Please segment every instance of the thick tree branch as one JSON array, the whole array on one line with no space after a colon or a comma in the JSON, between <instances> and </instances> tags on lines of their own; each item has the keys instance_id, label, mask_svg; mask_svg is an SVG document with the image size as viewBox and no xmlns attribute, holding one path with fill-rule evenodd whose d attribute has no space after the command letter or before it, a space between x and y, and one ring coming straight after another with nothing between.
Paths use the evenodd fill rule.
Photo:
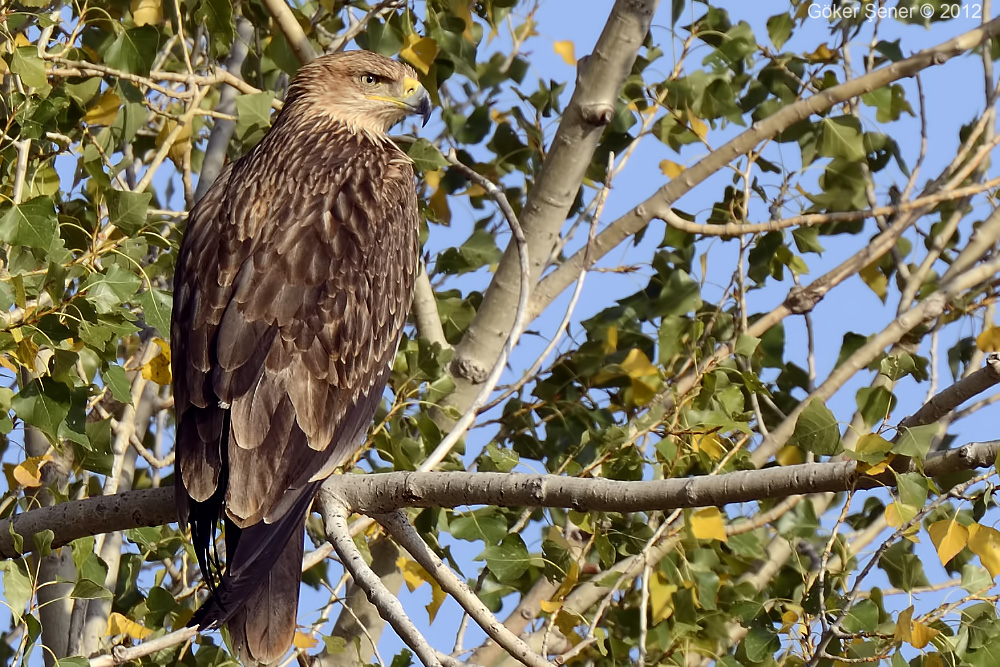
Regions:
<instances>
[{"instance_id":1,"label":"thick tree branch","mask_svg":"<svg viewBox=\"0 0 1000 667\"><path fill-rule=\"evenodd\" d=\"M316 57L316 53L308 39L285 0L262 0L273 19L277 24L300 63L304 64L309 62Z\"/></svg>"},{"instance_id":2,"label":"thick tree branch","mask_svg":"<svg viewBox=\"0 0 1000 667\"><path fill-rule=\"evenodd\" d=\"M598 235L592 253L592 261L597 261L620 243L646 226L654 219L664 217L671 206L685 194L731 162L782 131L813 114L823 112L846 101L964 54L1000 33L1000 17L953 39L860 77L823 91L801 101L787 106L753 126L707 156L661 188L649 198L612 223ZM533 294L532 315L540 313L565 289L572 283L583 265L584 254L580 250L540 282Z\"/></svg>"},{"instance_id":3,"label":"thick tree branch","mask_svg":"<svg viewBox=\"0 0 1000 667\"><path fill-rule=\"evenodd\" d=\"M984 367L957 382L933 397L914 413L900 422L898 429L909 428L934 423L969 399L1000 383L1000 357L996 354L990 354Z\"/></svg>"},{"instance_id":4,"label":"thick tree branch","mask_svg":"<svg viewBox=\"0 0 1000 667\"><path fill-rule=\"evenodd\" d=\"M650 22L658 4L657 0L617 0L592 54L580 62L577 84L541 169L531 189L521 218L531 259L529 282L534 284L553 248L605 127L612 119L616 101L649 29ZM462 412L468 409L484 376L466 373L465 368L482 369L489 367L499 356L508 331L512 328L522 271L515 248L508 247L474 320L457 348L452 367L457 387L447 400ZM579 270L578 266L570 282L577 278Z\"/></svg>"},{"instance_id":5,"label":"thick tree branch","mask_svg":"<svg viewBox=\"0 0 1000 667\"><path fill-rule=\"evenodd\" d=\"M680 479L631 482L611 480L503 473L407 472L334 476L325 483L319 494L321 507L333 502L365 514L382 514L406 507L456 507L466 505L493 505L507 507L558 507L589 511L633 512L711 506L812 493L894 487L896 477L891 472L873 477L858 474L854 461L803 464ZM176 521L172 487L162 487L68 502L27 512L0 522L0 558L14 558L35 550L30 536L45 529L54 530L53 549L81 537L132 528L161 525ZM976 443L932 455L924 462L923 471L930 478L992 465L1000 448L1000 441ZM11 531L23 537L22 552L16 551Z\"/></svg>"}]
</instances>

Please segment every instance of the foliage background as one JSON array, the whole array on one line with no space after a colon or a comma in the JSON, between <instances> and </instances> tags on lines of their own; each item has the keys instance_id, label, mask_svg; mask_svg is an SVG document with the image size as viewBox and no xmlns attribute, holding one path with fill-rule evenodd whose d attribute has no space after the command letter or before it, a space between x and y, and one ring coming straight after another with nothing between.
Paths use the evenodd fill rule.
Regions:
<instances>
[{"instance_id":1,"label":"foliage background","mask_svg":"<svg viewBox=\"0 0 1000 667\"><path fill-rule=\"evenodd\" d=\"M418 66L442 111L409 150L422 174L427 268L386 401L359 469L411 471L432 455L453 420L467 411L513 322L520 265L494 201L445 159L449 149L504 189L527 234L534 282L530 323L503 381L517 381L557 331L581 264L590 269L566 337L520 390L481 415L470 439L437 462L443 470L529 471L630 480L693 476L820 460L848 451L868 466L992 436L989 401L937 414L925 430L893 431L921 403L982 366L986 352L996 348L991 263L1000 225L994 218L994 49L973 50L920 74L829 105L735 154L688 186L699 162L751 126L798 102L979 26L991 8L933 3L934 19L829 22L809 15L811 3L669 3L655 13L648 38L639 26L656 2L589 3L443 0L376 4L141 0L70 5L27 2L3 7L2 273L3 457L8 486L0 506L5 517L45 505L170 483L169 349L160 337L167 329L170 278L185 211L228 159L237 158L263 136L272 109L300 62L324 50L364 46ZM835 655L929 664L993 664L1000 653L990 576L998 573L989 486L973 485L956 498L939 496L960 479L930 481L918 471L898 475L899 491L809 496L693 511L639 514L487 507L411 512L412 523L516 633L527 632L536 651L592 664L787 663L817 660L817 646ZM50 551L47 533L22 537L42 555L3 562L10 626L0 647L4 660L85 665L84 656L181 627L196 604L185 539L171 525L104 533ZM370 660L383 625L333 561L322 560L306 573L301 650L327 665ZM461 612L426 572L371 529L355 539L409 612L437 649L450 653ZM151 664L223 664L229 659L212 634L142 659ZM846 265L812 313L760 319L780 309L793 285L804 284ZM470 627L460 656L488 664L507 658ZM575 80L577 60L597 43L608 12L620 20L619 33ZM925 205L852 216L853 212L922 197ZM852 597L855 576L870 560L880 565ZM401 647L390 631L380 645L386 665ZM681 193L637 205L669 180ZM718 230L726 224L769 223L773 231ZM325 554L323 527L314 523L315 561ZM924 527L905 540L892 530L907 522ZM877 232L901 237L878 253ZM848 213L803 224L800 214Z\"/></svg>"}]
</instances>

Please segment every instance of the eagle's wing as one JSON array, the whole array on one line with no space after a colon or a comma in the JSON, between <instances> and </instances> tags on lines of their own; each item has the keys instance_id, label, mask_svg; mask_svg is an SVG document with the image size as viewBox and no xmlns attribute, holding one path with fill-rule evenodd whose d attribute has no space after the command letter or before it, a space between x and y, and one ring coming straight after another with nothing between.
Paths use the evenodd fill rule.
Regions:
<instances>
[{"instance_id":1,"label":"eagle's wing","mask_svg":"<svg viewBox=\"0 0 1000 667\"><path fill-rule=\"evenodd\" d=\"M301 525L317 483L359 445L383 391L411 297L418 250L418 213L411 166L396 153L374 150L371 144L354 140L310 158L299 156L285 163L309 165L301 174L287 173L283 164L267 162L281 151L255 150L226 172L192 212L178 260L172 328L177 419L178 500L183 515L187 509L199 562L213 585L211 544L216 522L225 508L229 568L210 601L199 612L200 623L225 622L261 586L270 566L298 536L297 558L301 561ZM291 150L316 151L300 142Z\"/></svg>"}]
</instances>

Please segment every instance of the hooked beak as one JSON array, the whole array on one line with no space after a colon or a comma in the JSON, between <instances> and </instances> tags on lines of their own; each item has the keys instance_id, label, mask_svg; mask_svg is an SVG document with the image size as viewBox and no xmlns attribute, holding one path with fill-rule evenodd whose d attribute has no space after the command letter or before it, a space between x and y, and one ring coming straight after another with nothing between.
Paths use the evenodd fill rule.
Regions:
<instances>
[{"instance_id":1,"label":"hooked beak","mask_svg":"<svg viewBox=\"0 0 1000 667\"><path fill-rule=\"evenodd\" d=\"M407 112L418 115L422 118L422 125L426 126L432 111L432 107L429 95L425 88L417 80L410 77L406 77L403 82L404 96L399 100L400 104Z\"/></svg>"}]
</instances>

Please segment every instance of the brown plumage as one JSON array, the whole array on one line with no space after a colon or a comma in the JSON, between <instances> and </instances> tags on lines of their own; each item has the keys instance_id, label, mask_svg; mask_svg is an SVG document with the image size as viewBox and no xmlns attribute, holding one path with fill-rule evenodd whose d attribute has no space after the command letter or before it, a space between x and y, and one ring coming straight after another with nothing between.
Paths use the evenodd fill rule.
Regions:
<instances>
[{"instance_id":1,"label":"brown plumage","mask_svg":"<svg viewBox=\"0 0 1000 667\"><path fill-rule=\"evenodd\" d=\"M175 484L180 521L190 525L194 547L211 595L191 620L203 629L226 623L243 662L274 663L288 650L294 636L306 514L319 483L360 446L383 391L410 303L418 256L418 209L411 163L385 133L409 112L429 116L430 102L411 67L368 52L356 51L320 57L302 68L291 84L285 104L267 135L250 153L228 167L191 213L177 261L172 328L174 393L177 418ZM225 523L226 563L223 567L214 549L216 526Z\"/></svg>"}]
</instances>

